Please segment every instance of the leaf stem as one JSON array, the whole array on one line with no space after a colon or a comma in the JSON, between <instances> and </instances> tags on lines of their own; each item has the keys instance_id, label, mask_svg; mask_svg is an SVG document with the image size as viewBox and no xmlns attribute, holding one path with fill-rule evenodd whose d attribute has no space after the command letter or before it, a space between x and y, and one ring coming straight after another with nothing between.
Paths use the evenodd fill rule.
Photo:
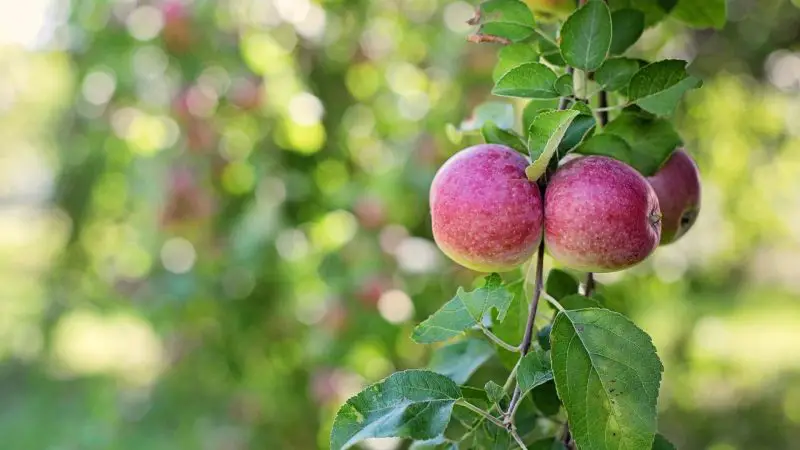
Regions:
<instances>
[{"instance_id":1,"label":"leaf stem","mask_svg":"<svg viewBox=\"0 0 800 450\"><path fill-rule=\"evenodd\" d=\"M559 312L565 311L565 308L553 297L546 293L543 294L543 295L546 301L556 308ZM555 318L554 316L553 319Z\"/></svg>"},{"instance_id":2,"label":"leaf stem","mask_svg":"<svg viewBox=\"0 0 800 450\"><path fill-rule=\"evenodd\" d=\"M497 426L505 429L507 427L500 420L493 416L488 412L464 400L460 400L455 404L457 404L470 410L488 420Z\"/></svg>"},{"instance_id":3,"label":"leaf stem","mask_svg":"<svg viewBox=\"0 0 800 450\"><path fill-rule=\"evenodd\" d=\"M520 347L511 345L500 338L492 332L482 324L479 324L479 327L484 334L493 342L497 345L508 351L516 353L520 351Z\"/></svg>"}]
</instances>

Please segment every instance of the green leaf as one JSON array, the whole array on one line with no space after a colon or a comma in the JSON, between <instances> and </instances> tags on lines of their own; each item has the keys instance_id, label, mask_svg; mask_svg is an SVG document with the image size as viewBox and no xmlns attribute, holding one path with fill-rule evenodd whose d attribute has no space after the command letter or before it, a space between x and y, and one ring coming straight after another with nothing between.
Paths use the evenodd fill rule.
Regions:
<instances>
[{"instance_id":1,"label":"green leaf","mask_svg":"<svg viewBox=\"0 0 800 450\"><path fill-rule=\"evenodd\" d=\"M616 135L607 133L593 136L584 142L575 152L585 155L597 155L608 156L631 165L632 167L636 167L636 163L633 152L631 148L624 139Z\"/></svg>"},{"instance_id":2,"label":"green leaf","mask_svg":"<svg viewBox=\"0 0 800 450\"><path fill-rule=\"evenodd\" d=\"M544 438L536 441L528 446L528 450L567 450L563 443L560 440L552 438Z\"/></svg>"},{"instance_id":3,"label":"green leaf","mask_svg":"<svg viewBox=\"0 0 800 450\"><path fill-rule=\"evenodd\" d=\"M580 113L569 126L562 140L558 145L557 156L559 159L565 155L571 150L578 146L585 139L593 134L596 124L596 120L592 114L586 114ZM584 104L579 102L575 105Z\"/></svg>"},{"instance_id":4,"label":"green leaf","mask_svg":"<svg viewBox=\"0 0 800 450\"><path fill-rule=\"evenodd\" d=\"M657 115L671 115L685 92L701 85L701 81L697 78L688 74L685 68L687 62L679 60L666 60L653 63L640 69L630 80L627 96L643 109Z\"/></svg>"},{"instance_id":5,"label":"green leaf","mask_svg":"<svg viewBox=\"0 0 800 450\"><path fill-rule=\"evenodd\" d=\"M478 15L469 24L480 25L477 34L500 37L515 42L524 40L535 34L535 21L531 11L523 2L516 0L490 0L480 3Z\"/></svg>"},{"instance_id":6,"label":"green leaf","mask_svg":"<svg viewBox=\"0 0 800 450\"><path fill-rule=\"evenodd\" d=\"M507 46L505 46L498 52L498 61L493 71L492 80L496 82L511 69L526 63L538 62L540 54L534 45L527 43L518 43Z\"/></svg>"},{"instance_id":7,"label":"green leaf","mask_svg":"<svg viewBox=\"0 0 800 450\"><path fill-rule=\"evenodd\" d=\"M526 146L521 137L512 130L508 130L500 128L493 122L489 121L481 128L481 133L486 143L504 145L527 155L528 151Z\"/></svg>"},{"instance_id":8,"label":"green leaf","mask_svg":"<svg viewBox=\"0 0 800 450\"><path fill-rule=\"evenodd\" d=\"M488 381L484 387L489 401L496 404L500 404L507 396L502 386L499 385L493 381Z\"/></svg>"},{"instance_id":9,"label":"green leaf","mask_svg":"<svg viewBox=\"0 0 800 450\"><path fill-rule=\"evenodd\" d=\"M512 68L505 73L495 84L491 94L502 96L529 98L540 98L544 99L558 97L558 93L555 90L554 85L557 79L556 74L549 68L543 64L536 62L531 63L526 63Z\"/></svg>"},{"instance_id":10,"label":"green leaf","mask_svg":"<svg viewBox=\"0 0 800 450\"><path fill-rule=\"evenodd\" d=\"M497 312L497 321L502 322L512 300L512 295L502 285L502 280L498 274L494 273L485 278L485 286L468 293L463 288L459 288L456 295L434 314L414 328L411 339L419 343L430 343L444 341L461 334L464 330L482 323L483 318L494 308Z\"/></svg>"},{"instance_id":11,"label":"green leaf","mask_svg":"<svg viewBox=\"0 0 800 450\"><path fill-rule=\"evenodd\" d=\"M584 450L643 449L651 447L656 431L656 404L663 367L649 336L621 314L603 309L584 309L558 313L551 334L552 347L551 352L552 367L559 396L567 411L572 434L579 448Z\"/></svg>"},{"instance_id":12,"label":"green leaf","mask_svg":"<svg viewBox=\"0 0 800 450\"><path fill-rule=\"evenodd\" d=\"M557 93L561 96L569 96L573 94L573 77L571 73L567 73L560 76L556 81L554 87Z\"/></svg>"},{"instance_id":13,"label":"green leaf","mask_svg":"<svg viewBox=\"0 0 800 450\"><path fill-rule=\"evenodd\" d=\"M613 58L606 61L595 73L595 81L599 84L601 88L610 91L615 91L620 90L627 86L632 78L639 69L639 63L635 60L627 58Z\"/></svg>"},{"instance_id":14,"label":"green leaf","mask_svg":"<svg viewBox=\"0 0 800 450\"><path fill-rule=\"evenodd\" d=\"M527 394L531 390L553 379L553 374L551 369L550 358L549 354L545 351L539 350L527 354L520 360L520 364L517 370L517 378L520 389L523 395Z\"/></svg>"},{"instance_id":15,"label":"green leaf","mask_svg":"<svg viewBox=\"0 0 800 450\"><path fill-rule=\"evenodd\" d=\"M611 15L608 8L602 0L594 0L588 2L569 17L562 27L560 48L562 56L567 63L579 69L590 71L597 69L603 62L607 56L611 45L612 37L612 28Z\"/></svg>"},{"instance_id":16,"label":"green leaf","mask_svg":"<svg viewBox=\"0 0 800 450\"><path fill-rule=\"evenodd\" d=\"M554 268L549 271L545 284L545 290L549 295L558 300L569 295L575 294L578 292L579 282L576 278L566 271Z\"/></svg>"},{"instance_id":17,"label":"green leaf","mask_svg":"<svg viewBox=\"0 0 800 450\"><path fill-rule=\"evenodd\" d=\"M627 163L646 176L653 175L674 150L677 146L681 145L681 139L669 121L629 110L625 110L604 128L604 134L610 134L620 137L627 143L631 150Z\"/></svg>"},{"instance_id":18,"label":"green leaf","mask_svg":"<svg viewBox=\"0 0 800 450\"><path fill-rule=\"evenodd\" d=\"M513 105L505 102L486 102L475 107L470 118L463 121L459 127L460 131L474 131L481 130L485 124L492 122L498 127L504 129L509 129L513 128L515 118Z\"/></svg>"},{"instance_id":19,"label":"green leaf","mask_svg":"<svg viewBox=\"0 0 800 450\"><path fill-rule=\"evenodd\" d=\"M503 322L492 327L492 331L500 338L506 342L513 343L518 343L522 341L526 327L530 300L525 294L524 288L525 284L523 279L508 285L507 287L513 298L505 318ZM514 367L519 359L518 354L504 351L497 354L504 366L510 369Z\"/></svg>"},{"instance_id":20,"label":"green leaf","mask_svg":"<svg viewBox=\"0 0 800 450\"><path fill-rule=\"evenodd\" d=\"M679 0L658 0L658 2L661 7L665 12L669 12L677 5L678 1Z\"/></svg>"},{"instance_id":21,"label":"green leaf","mask_svg":"<svg viewBox=\"0 0 800 450\"><path fill-rule=\"evenodd\" d=\"M652 450L676 450L676 447L670 442L661 434L656 434L652 447Z\"/></svg>"},{"instance_id":22,"label":"green leaf","mask_svg":"<svg viewBox=\"0 0 800 450\"><path fill-rule=\"evenodd\" d=\"M618 55L623 53L638 40L644 30L645 18L644 13L635 9L627 8L613 11L611 15L612 25L612 39L610 49L610 54L614 55Z\"/></svg>"},{"instance_id":23,"label":"green leaf","mask_svg":"<svg viewBox=\"0 0 800 450\"><path fill-rule=\"evenodd\" d=\"M652 0L608 0L608 4L612 10L615 10L628 8L637 10L644 13L645 23L645 27L649 27L664 19L669 9L664 7L662 4L666 1L675 1L673 0L660 0L656 1Z\"/></svg>"},{"instance_id":24,"label":"green leaf","mask_svg":"<svg viewBox=\"0 0 800 450\"><path fill-rule=\"evenodd\" d=\"M432 439L442 435L449 422L455 402L462 397L459 387L450 379L434 372L419 370L409 370L395 373L383 380L370 386L347 401L337 412L331 433L331 449L337 450L347 448L364 439L380 437L401 437L420 440Z\"/></svg>"},{"instance_id":25,"label":"green leaf","mask_svg":"<svg viewBox=\"0 0 800 450\"><path fill-rule=\"evenodd\" d=\"M549 381L532 390L531 393L531 397L538 410L545 416L552 416L559 413L561 406L561 402L558 396L556 386L554 381Z\"/></svg>"},{"instance_id":26,"label":"green leaf","mask_svg":"<svg viewBox=\"0 0 800 450\"><path fill-rule=\"evenodd\" d=\"M600 303L595 298L587 297L583 295L579 294L573 294L563 298L558 301L564 309L569 310L575 310L589 308L600 308Z\"/></svg>"},{"instance_id":27,"label":"green leaf","mask_svg":"<svg viewBox=\"0 0 800 450\"><path fill-rule=\"evenodd\" d=\"M492 450L508 450L514 447L514 442L509 432L505 429L497 426L487 421L483 421L475 433L472 446L464 447L469 449Z\"/></svg>"},{"instance_id":28,"label":"green leaf","mask_svg":"<svg viewBox=\"0 0 800 450\"><path fill-rule=\"evenodd\" d=\"M458 446L457 443L448 439L443 436L438 437L433 439L421 441L415 441L410 445L409 450L458 450Z\"/></svg>"},{"instance_id":29,"label":"green leaf","mask_svg":"<svg viewBox=\"0 0 800 450\"><path fill-rule=\"evenodd\" d=\"M696 28L715 28L720 29L724 27L726 21L727 9L727 4L726 0L705 0L701 1L693 0L680 0L671 13L671 15L686 24Z\"/></svg>"},{"instance_id":30,"label":"green leaf","mask_svg":"<svg viewBox=\"0 0 800 450\"><path fill-rule=\"evenodd\" d=\"M551 349L550 342L550 336L551 326L552 325L548 324L543 327L537 331L537 340L543 350L547 351Z\"/></svg>"},{"instance_id":31,"label":"green leaf","mask_svg":"<svg viewBox=\"0 0 800 450\"><path fill-rule=\"evenodd\" d=\"M549 162L567 131L568 127L579 113L575 110L551 110L542 112L534 118L529 127L528 146L532 163L526 169L526 174L529 180L536 180L544 173Z\"/></svg>"},{"instance_id":32,"label":"green leaf","mask_svg":"<svg viewBox=\"0 0 800 450\"><path fill-rule=\"evenodd\" d=\"M546 39L539 39L539 49L541 53L542 58L549 63L556 66L562 67L566 65L566 62L563 57L561 53L561 49L555 45L550 41Z\"/></svg>"},{"instance_id":33,"label":"green leaf","mask_svg":"<svg viewBox=\"0 0 800 450\"><path fill-rule=\"evenodd\" d=\"M559 101L556 97L552 99L534 99L529 101L523 109L522 120L524 134L527 136L530 124L532 123L536 116L542 112L548 110L556 109L558 107Z\"/></svg>"},{"instance_id":34,"label":"green leaf","mask_svg":"<svg viewBox=\"0 0 800 450\"><path fill-rule=\"evenodd\" d=\"M465 383L475 371L495 354L495 349L491 344L481 339L476 339L470 338L443 346L435 350L431 358L429 365L430 370L446 376L450 378L459 385Z\"/></svg>"}]
</instances>

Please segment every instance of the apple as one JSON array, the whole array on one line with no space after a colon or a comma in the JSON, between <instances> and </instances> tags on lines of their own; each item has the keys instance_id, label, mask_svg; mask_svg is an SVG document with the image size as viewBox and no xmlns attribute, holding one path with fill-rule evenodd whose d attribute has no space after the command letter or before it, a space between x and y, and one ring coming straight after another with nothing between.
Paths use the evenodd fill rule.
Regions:
<instances>
[{"instance_id":1,"label":"apple","mask_svg":"<svg viewBox=\"0 0 800 450\"><path fill-rule=\"evenodd\" d=\"M671 155L663 166L652 176L647 179L657 195L662 215L662 221L661 246L674 242L682 236L693 226L700 210L701 196L701 184L698 168L693 160L684 149L677 149Z\"/></svg>"},{"instance_id":2,"label":"apple","mask_svg":"<svg viewBox=\"0 0 800 450\"><path fill-rule=\"evenodd\" d=\"M613 272L633 266L644 260L658 246L661 229L661 215L656 194L645 178L627 164L605 156L586 156L569 161L558 169L550 180L545 193L544 233L545 245L550 255L567 267L588 272Z\"/></svg>"},{"instance_id":3,"label":"apple","mask_svg":"<svg viewBox=\"0 0 800 450\"><path fill-rule=\"evenodd\" d=\"M529 163L527 158L509 147L491 144L481 144L460 151L443 164L434 177L430 192L430 201L433 235L436 243L445 254L456 262L472 270L483 272L500 272L512 270L530 258L536 250L541 240L543 226L542 219L543 211L541 194L537 184L526 179L525 170Z\"/></svg>"}]
</instances>

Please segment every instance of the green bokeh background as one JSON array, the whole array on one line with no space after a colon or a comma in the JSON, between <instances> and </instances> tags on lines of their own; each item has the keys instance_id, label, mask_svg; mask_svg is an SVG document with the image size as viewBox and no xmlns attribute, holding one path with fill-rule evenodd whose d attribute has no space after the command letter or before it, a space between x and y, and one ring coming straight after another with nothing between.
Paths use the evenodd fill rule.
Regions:
<instances>
[{"instance_id":1,"label":"green bokeh background","mask_svg":"<svg viewBox=\"0 0 800 450\"><path fill-rule=\"evenodd\" d=\"M426 190L438 166L462 146L447 139L446 124L459 123L479 103L488 99L496 47L465 43L474 5L458 0L198 0L184 4L133 0L38 0L0 4L0 448L18 450L325 449L333 414L346 397L397 369L425 366L430 349L410 341L410 328L479 276L449 262L431 242ZM675 122L704 179L703 210L692 232L633 270L598 277L610 297L653 337L665 366L660 402L660 429L681 449L744 450L800 447L800 12L789 0L730 0L728 25L721 31L691 30L670 19L649 30L632 52L645 58L687 58L706 86L687 95ZM399 444L383 440L365 448L390 449ZM492 361L484 375L500 372L500 362Z\"/></svg>"}]
</instances>

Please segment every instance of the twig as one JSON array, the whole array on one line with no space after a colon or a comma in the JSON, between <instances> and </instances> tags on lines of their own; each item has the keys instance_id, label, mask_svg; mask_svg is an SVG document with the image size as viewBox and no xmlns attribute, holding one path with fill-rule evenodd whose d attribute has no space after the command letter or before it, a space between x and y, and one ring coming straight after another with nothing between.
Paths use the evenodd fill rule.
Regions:
<instances>
[{"instance_id":1,"label":"twig","mask_svg":"<svg viewBox=\"0 0 800 450\"><path fill-rule=\"evenodd\" d=\"M520 347L509 344L500 338L488 329L482 324L479 324L479 327L484 334L497 345L511 352L515 352L515 353L520 351Z\"/></svg>"},{"instance_id":2,"label":"twig","mask_svg":"<svg viewBox=\"0 0 800 450\"><path fill-rule=\"evenodd\" d=\"M509 45L513 42L506 38L498 36L483 34L472 34L467 37L467 41L473 43L496 43L505 45Z\"/></svg>"},{"instance_id":3,"label":"twig","mask_svg":"<svg viewBox=\"0 0 800 450\"><path fill-rule=\"evenodd\" d=\"M521 449L526 450L527 450L527 448L523 440L519 435L516 429L514 427L511 431L511 434L516 442L520 447Z\"/></svg>"}]
</instances>

